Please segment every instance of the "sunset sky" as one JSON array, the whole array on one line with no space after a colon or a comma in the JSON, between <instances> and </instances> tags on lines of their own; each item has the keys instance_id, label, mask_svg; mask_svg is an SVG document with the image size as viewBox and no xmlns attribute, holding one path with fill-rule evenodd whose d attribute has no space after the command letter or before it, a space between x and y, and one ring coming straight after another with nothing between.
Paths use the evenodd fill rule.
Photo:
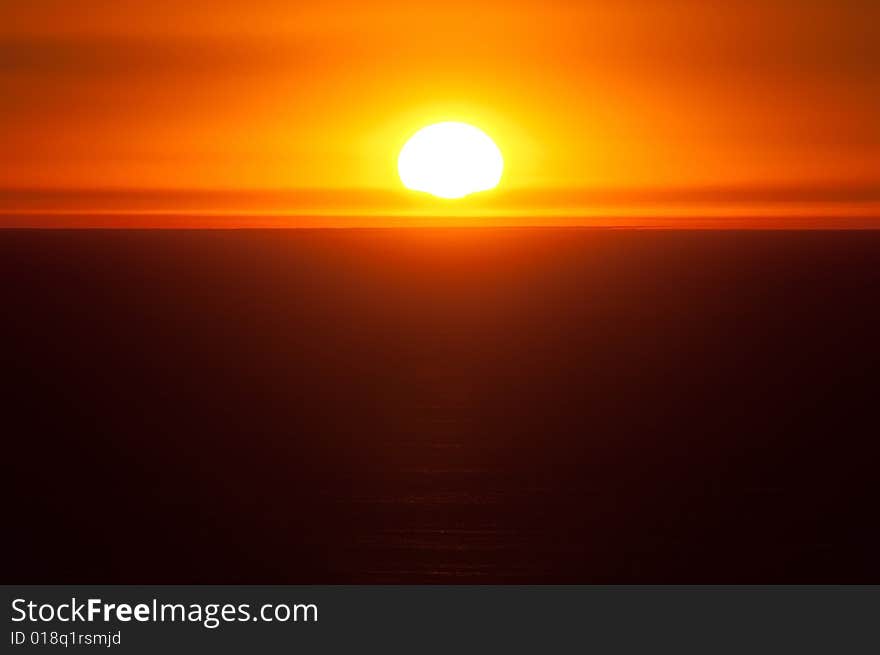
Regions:
<instances>
[{"instance_id":1,"label":"sunset sky","mask_svg":"<svg viewBox=\"0 0 880 655\"><path fill-rule=\"evenodd\" d=\"M271 212L295 215L476 214L581 216L672 213L833 217L874 224L880 202L880 4L874 0L734 0L715 4L699 0L463 1L328 0L312 3L281 1L23 0L0 4L0 210L6 225L37 224L49 214L87 212ZM410 135L423 126L448 119L474 123L492 136L505 156L505 173L500 189L458 205L429 201L402 190L396 169L397 154Z\"/></svg>"}]
</instances>

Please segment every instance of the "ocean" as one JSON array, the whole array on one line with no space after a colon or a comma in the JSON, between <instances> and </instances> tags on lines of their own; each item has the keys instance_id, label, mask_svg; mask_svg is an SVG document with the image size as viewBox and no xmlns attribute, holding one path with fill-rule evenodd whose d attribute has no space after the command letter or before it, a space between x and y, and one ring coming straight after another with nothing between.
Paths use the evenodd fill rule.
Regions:
<instances>
[{"instance_id":1,"label":"ocean","mask_svg":"<svg viewBox=\"0 0 880 655\"><path fill-rule=\"evenodd\" d=\"M3 435L7 549L1 576L13 583L880 583L877 464L880 459L880 231L786 231L460 228L456 229L278 230L0 230L2 371L5 379Z\"/></svg>"}]
</instances>

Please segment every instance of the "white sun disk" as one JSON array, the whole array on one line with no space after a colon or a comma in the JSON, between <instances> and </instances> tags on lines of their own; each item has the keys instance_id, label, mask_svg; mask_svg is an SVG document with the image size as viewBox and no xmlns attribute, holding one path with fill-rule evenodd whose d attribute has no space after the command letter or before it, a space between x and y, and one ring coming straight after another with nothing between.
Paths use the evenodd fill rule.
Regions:
<instances>
[{"instance_id":1,"label":"white sun disk","mask_svg":"<svg viewBox=\"0 0 880 655\"><path fill-rule=\"evenodd\" d=\"M398 172L403 185L411 190L429 193L442 198L453 199L496 187L501 179L504 164L501 152L489 136L474 126L458 122L444 122L428 126L415 133L401 149L398 159Z\"/></svg>"}]
</instances>

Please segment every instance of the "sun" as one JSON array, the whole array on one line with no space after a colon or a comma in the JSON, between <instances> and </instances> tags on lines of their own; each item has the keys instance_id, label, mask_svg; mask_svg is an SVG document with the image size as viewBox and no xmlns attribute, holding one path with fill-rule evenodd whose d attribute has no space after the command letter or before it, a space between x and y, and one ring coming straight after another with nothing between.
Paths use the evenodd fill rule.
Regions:
<instances>
[{"instance_id":1,"label":"sun","mask_svg":"<svg viewBox=\"0 0 880 655\"><path fill-rule=\"evenodd\" d=\"M401 149L398 159L398 170L401 181L406 188L416 191L425 192L441 198L454 199L495 188L500 182L504 165L502 154L491 138L481 130L469 124L458 122L442 122L425 127L414 134Z\"/></svg>"}]
</instances>

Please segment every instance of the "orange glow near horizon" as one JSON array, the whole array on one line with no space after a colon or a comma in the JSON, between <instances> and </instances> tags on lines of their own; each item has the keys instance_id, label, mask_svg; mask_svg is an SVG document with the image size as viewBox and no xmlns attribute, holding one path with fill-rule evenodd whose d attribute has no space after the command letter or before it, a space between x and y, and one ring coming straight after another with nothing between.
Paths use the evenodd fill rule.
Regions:
<instances>
[{"instance_id":1,"label":"orange glow near horizon","mask_svg":"<svg viewBox=\"0 0 880 655\"><path fill-rule=\"evenodd\" d=\"M158 4L144 0L37 0L0 6L0 137L5 145L0 167L0 224L40 226L48 215L78 225L113 215L120 227L131 217L170 214L275 216L284 225L284 216L325 217L315 223L330 226L352 224L332 217L387 217L390 225L402 217L477 217L486 223L623 224L647 217L768 217L783 225L787 219L880 225L880 87L877 76L880 44L874 35L880 12L874 1L735 0L720 6L692 0L650 1L429 0L415 5L397 0L331 0L321 3L210 1ZM456 203L401 196L396 157L409 137L424 126L449 121L477 125L489 133L504 155L504 188Z\"/></svg>"}]
</instances>

